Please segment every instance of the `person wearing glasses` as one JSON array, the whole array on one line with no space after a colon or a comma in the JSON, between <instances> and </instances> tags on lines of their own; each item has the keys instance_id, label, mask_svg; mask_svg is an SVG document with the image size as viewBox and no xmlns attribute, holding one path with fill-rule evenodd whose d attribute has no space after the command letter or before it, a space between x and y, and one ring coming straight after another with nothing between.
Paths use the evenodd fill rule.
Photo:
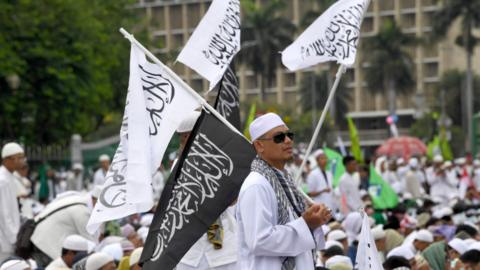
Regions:
<instances>
[{"instance_id":1,"label":"person wearing glasses","mask_svg":"<svg viewBox=\"0 0 480 270\"><path fill-rule=\"evenodd\" d=\"M261 270L266 269L270 270L291 269L314 270L314 251L324 247L324 236L320 226L326 223L331 217L331 210L323 204L307 205L293 182L292 177L285 171L285 165L293 156L293 145L294 135L278 115L273 113L268 113L259 117L252 122L249 128L250 133L257 156L251 164L251 171L243 183L239 194L236 212L238 227L239 251L239 268L243 270L252 269Z\"/></svg>"},{"instance_id":2,"label":"person wearing glasses","mask_svg":"<svg viewBox=\"0 0 480 270\"><path fill-rule=\"evenodd\" d=\"M16 178L13 173L23 167L25 163L25 157L23 148L16 143L12 142L4 145L1 152L2 164L0 168L0 262L6 258L13 254L16 237L20 227L20 219L19 208L16 193Z\"/></svg>"}]
</instances>

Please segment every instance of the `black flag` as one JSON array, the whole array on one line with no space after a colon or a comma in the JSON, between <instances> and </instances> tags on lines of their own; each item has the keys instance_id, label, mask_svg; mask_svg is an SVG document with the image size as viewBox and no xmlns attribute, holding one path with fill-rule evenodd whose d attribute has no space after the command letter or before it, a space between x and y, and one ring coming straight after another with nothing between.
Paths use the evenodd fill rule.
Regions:
<instances>
[{"instance_id":1,"label":"black flag","mask_svg":"<svg viewBox=\"0 0 480 270\"><path fill-rule=\"evenodd\" d=\"M169 270L174 268L189 249L207 230L210 225L232 204L237 197L242 183L250 171L250 165L255 156L255 152L251 144L241 135L233 131L213 115L204 111L198 119L178 162L162 194L160 202L151 225L150 229L140 261L146 270L155 269Z\"/></svg>"},{"instance_id":2,"label":"black flag","mask_svg":"<svg viewBox=\"0 0 480 270\"><path fill-rule=\"evenodd\" d=\"M220 83L217 97L214 108L235 127L240 130L240 112L239 103L240 101L239 96L239 87L238 80L235 73L232 63L227 69L224 74Z\"/></svg>"}]
</instances>

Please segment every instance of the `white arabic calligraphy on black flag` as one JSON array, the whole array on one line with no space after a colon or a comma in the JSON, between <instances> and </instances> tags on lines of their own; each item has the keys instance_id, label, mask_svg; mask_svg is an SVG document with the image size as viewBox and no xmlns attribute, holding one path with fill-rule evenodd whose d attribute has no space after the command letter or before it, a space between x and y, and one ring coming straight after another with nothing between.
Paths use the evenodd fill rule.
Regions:
<instances>
[{"instance_id":1,"label":"white arabic calligraphy on black flag","mask_svg":"<svg viewBox=\"0 0 480 270\"><path fill-rule=\"evenodd\" d=\"M203 111L196 124L189 138L184 151L181 156L162 194L158 209L152 222L142 255L140 260L145 270L155 269L172 270L194 243L206 232L208 228L233 202L237 198L241 185L250 171L250 164L256 155L250 143L242 136L228 127L213 115Z\"/></svg>"},{"instance_id":2,"label":"white arabic calligraphy on black flag","mask_svg":"<svg viewBox=\"0 0 480 270\"><path fill-rule=\"evenodd\" d=\"M383 270L383 267L376 247L374 238L372 236L368 216L364 211L362 214L363 216L362 225L356 257L355 270Z\"/></svg>"},{"instance_id":3,"label":"white arabic calligraphy on black flag","mask_svg":"<svg viewBox=\"0 0 480 270\"><path fill-rule=\"evenodd\" d=\"M130 63L130 74L127 104L120 134L121 141L106 176L106 180L87 226L87 230L91 233L95 232L102 222L121 218L136 213L148 211L153 206L153 200L151 182L152 176L160 164L164 153L169 142L180 122L192 111L199 107L199 102L188 91L184 89L159 66L148 62L143 52L132 43Z\"/></svg>"},{"instance_id":4,"label":"white arabic calligraphy on black flag","mask_svg":"<svg viewBox=\"0 0 480 270\"><path fill-rule=\"evenodd\" d=\"M214 106L216 110L234 126L238 130L240 130L240 109L239 86L237 77L232 66L228 67L220 83L217 98Z\"/></svg>"},{"instance_id":5,"label":"white arabic calligraphy on black flag","mask_svg":"<svg viewBox=\"0 0 480 270\"><path fill-rule=\"evenodd\" d=\"M178 56L177 61L185 64L194 70L210 82L210 90L214 88L219 81L235 55L240 49L240 0L214 0L185 46Z\"/></svg>"},{"instance_id":6,"label":"white arabic calligraphy on black flag","mask_svg":"<svg viewBox=\"0 0 480 270\"><path fill-rule=\"evenodd\" d=\"M293 71L309 67L322 62L335 61L346 66L350 66L354 64L357 47L360 37L360 27L364 16L369 6L370 0L339 0L328 9L318 18L289 46L282 52L282 62L289 70Z\"/></svg>"}]
</instances>

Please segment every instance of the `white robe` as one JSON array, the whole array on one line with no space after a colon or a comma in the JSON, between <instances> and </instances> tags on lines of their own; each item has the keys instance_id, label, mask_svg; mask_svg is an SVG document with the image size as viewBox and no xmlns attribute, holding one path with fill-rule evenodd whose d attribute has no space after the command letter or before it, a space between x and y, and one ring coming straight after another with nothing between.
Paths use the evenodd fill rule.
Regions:
<instances>
[{"instance_id":1,"label":"white robe","mask_svg":"<svg viewBox=\"0 0 480 270\"><path fill-rule=\"evenodd\" d=\"M101 186L103 185L105 181L105 177L107 172L105 171L101 168L99 168L94 174L93 184L96 185Z\"/></svg>"},{"instance_id":2,"label":"white robe","mask_svg":"<svg viewBox=\"0 0 480 270\"><path fill-rule=\"evenodd\" d=\"M352 175L347 172L345 172L340 179L339 183L339 187L341 194L342 197L344 198L349 212L356 211L361 207L363 206L363 204L359 190L358 185L355 184L355 181Z\"/></svg>"},{"instance_id":3,"label":"white robe","mask_svg":"<svg viewBox=\"0 0 480 270\"><path fill-rule=\"evenodd\" d=\"M290 210L290 222L284 225L278 225L277 201L275 193L272 187L266 178L255 172L251 172L246 179L241 188L238 200L236 215L238 227L239 253L239 267L243 270L280 270L284 257L295 257L296 269L307 270L314 270L314 264L312 250L316 248L321 249L324 245L324 237L323 232L320 227L312 233L302 217L295 219Z\"/></svg>"},{"instance_id":4,"label":"white robe","mask_svg":"<svg viewBox=\"0 0 480 270\"><path fill-rule=\"evenodd\" d=\"M86 205L74 205L61 210L53 214L37 225L31 238L33 244L52 259L60 257L63 242L66 237L73 234L78 234L94 242L98 242L98 238L96 239L86 231L86 225L88 222L91 212L88 206L88 200L92 200L90 196L79 196L74 195L59 199L58 199L50 203L35 219L36 220L63 206L75 203L83 203Z\"/></svg>"},{"instance_id":5,"label":"white robe","mask_svg":"<svg viewBox=\"0 0 480 270\"><path fill-rule=\"evenodd\" d=\"M15 183L17 180L14 175L1 165L0 170L0 257L3 254L11 254L13 251L13 245L15 244L18 231L20 227L20 219L19 208L16 194L17 188Z\"/></svg>"},{"instance_id":6,"label":"white robe","mask_svg":"<svg viewBox=\"0 0 480 270\"><path fill-rule=\"evenodd\" d=\"M215 250L212 244L208 241L206 233L192 246L182 259L176 269L179 270L188 270L193 269L202 270L211 269L226 270L241 269L236 266L238 249L236 229L237 231L237 225L233 215L235 207L230 207L220 216L224 232L223 245L221 249Z\"/></svg>"},{"instance_id":7,"label":"white robe","mask_svg":"<svg viewBox=\"0 0 480 270\"><path fill-rule=\"evenodd\" d=\"M61 257L59 257L51 262L45 269L46 270L50 270L65 269L69 269L71 268L67 266Z\"/></svg>"},{"instance_id":8,"label":"white robe","mask_svg":"<svg viewBox=\"0 0 480 270\"><path fill-rule=\"evenodd\" d=\"M325 190L326 188L330 188L330 192L324 192L312 198L316 203L322 203L326 205L330 208L335 210L337 207L334 201L333 196L333 185L332 187L333 179L333 174L329 171L325 171L327 178L326 182L324 175L319 168L315 168L308 176L307 178L308 192L317 192Z\"/></svg>"}]
</instances>

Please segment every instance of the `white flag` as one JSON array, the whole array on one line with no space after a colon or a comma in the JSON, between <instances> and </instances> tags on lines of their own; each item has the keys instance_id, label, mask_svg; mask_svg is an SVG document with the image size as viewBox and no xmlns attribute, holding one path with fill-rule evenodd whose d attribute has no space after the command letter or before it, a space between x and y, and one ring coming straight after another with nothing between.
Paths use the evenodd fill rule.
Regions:
<instances>
[{"instance_id":1,"label":"white flag","mask_svg":"<svg viewBox=\"0 0 480 270\"><path fill-rule=\"evenodd\" d=\"M323 62L334 61L347 66L353 65L360 36L360 28L362 20L371 0L339 0L328 9L318 18L288 47L282 53L282 62L289 70L293 71L308 67Z\"/></svg>"},{"instance_id":2,"label":"white flag","mask_svg":"<svg viewBox=\"0 0 480 270\"><path fill-rule=\"evenodd\" d=\"M240 49L240 0L214 0L185 46L178 56L177 61L181 62L190 67L210 82L210 89L212 89L221 79L234 56Z\"/></svg>"},{"instance_id":3,"label":"white flag","mask_svg":"<svg viewBox=\"0 0 480 270\"><path fill-rule=\"evenodd\" d=\"M120 133L121 140L106 176L106 180L86 228L90 233L94 233L103 222L120 218L136 213L148 211L153 205L152 189L151 184L153 175L160 165L164 153L169 142L180 122L194 110L200 106L199 102L173 78L159 66L148 62L143 52L132 43L130 62L130 79L124 116Z\"/></svg>"},{"instance_id":4,"label":"white flag","mask_svg":"<svg viewBox=\"0 0 480 270\"><path fill-rule=\"evenodd\" d=\"M361 231L359 239L358 247L356 257L356 263L354 269L359 270L384 270L376 247L374 238L372 236L368 216L364 211Z\"/></svg>"}]
</instances>

